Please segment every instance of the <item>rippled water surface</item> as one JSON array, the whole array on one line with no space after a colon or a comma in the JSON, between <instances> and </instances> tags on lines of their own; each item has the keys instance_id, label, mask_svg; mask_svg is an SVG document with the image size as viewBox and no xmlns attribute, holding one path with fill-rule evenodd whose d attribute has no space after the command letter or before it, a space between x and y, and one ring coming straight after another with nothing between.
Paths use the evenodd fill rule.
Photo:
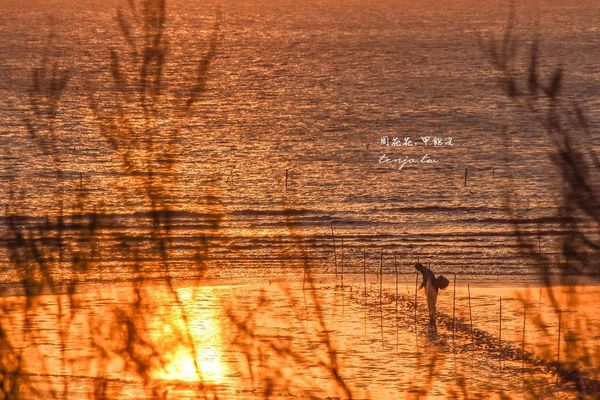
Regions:
<instances>
[{"instance_id":1,"label":"rippled water surface","mask_svg":"<svg viewBox=\"0 0 600 400\"><path fill-rule=\"evenodd\" d=\"M362 247L383 248L405 259L427 258L446 273L529 275L528 264L519 260L512 231L514 218L524 221L525 234L540 239L543 250L551 253L560 229L554 219L556 174L547 161L548 145L534 123L504 100L479 39L503 32L509 7L503 2L306 1L225 1L221 3L170 1L168 86L175 93L184 86L198 54L206 50L218 8L223 36L218 45L218 56L210 70L208 87L195 113L182 119L170 111L171 101L167 96L161 106L164 126L176 126L181 134L174 140L166 128L157 133L158 142L175 150L175 176L164 187L173 203L173 239L180 250L206 230L206 213L217 213L220 219L211 256L218 265L263 271L278 265L277 251L286 249L291 223L311 246L312 259L330 266L333 260L331 225L338 240L343 236L348 264L362 256ZM13 212L35 218L58 212L58 200L81 186L89 193L88 202L110 211L116 231L134 233L147 210L136 179L123 172L117 156L101 134L88 106L95 95L110 108L116 94L111 85L109 48L122 48L115 19L117 2L15 2L1 1L0 127L3 153L1 202L13 200ZM561 62L567 67L566 89L588 110L591 123L596 121L600 80L597 22L600 12L598 3L546 1L517 5L517 33L526 43L537 28L543 41L544 67ZM45 153L27 136L24 122L32 71L45 60L69 71L71 79L57 115L58 146ZM378 160L383 153L393 158L431 156L439 163L408 165L399 172L396 164L381 164ZM381 136L411 137L420 147L384 147L380 143ZM423 146L421 136L452 138L452 146ZM505 127L513 133L508 152L502 133ZM506 202L509 191L516 206L511 213ZM464 185L465 168L468 172L468 185ZM56 185L56 172L63 174Z\"/></svg>"},{"instance_id":2,"label":"rippled water surface","mask_svg":"<svg viewBox=\"0 0 600 400\"><path fill-rule=\"evenodd\" d=\"M148 396L184 399L202 393L229 398L316 398L345 393L336 372L348 378L357 398L448 397L466 387L473 397L503 391L519 396L528 391L569 398L568 388L547 384L555 379L547 366L556 360L586 362L567 358L579 354L597 354L597 286L574 287L582 304L569 304L561 287L559 308L553 307L546 291L515 292L515 287L538 280L533 261L521 258L515 227L544 255L559 256L557 244L565 229L555 214L560 202L560 175L550 160L551 143L532 117L505 98L489 60L488 39L503 34L510 9L505 1L281 0L168 1L167 42L160 92L144 98L122 81L139 79L140 71L130 67L136 54L121 37L116 9L127 5L114 0L0 1L0 165L1 246L0 255L1 324L12 347L0 341L2 354L25 354L27 358L0 360L19 369L42 392L25 396L61 398L143 398ZM556 64L565 67L563 98L579 102L593 128L600 122L600 6L596 0L546 1L516 4L515 35L525 48L538 32L541 42L540 70L547 75ZM419 259L459 283L439 296L439 336L427 335L424 297L415 295L413 263ZM198 72L198 61L215 43L216 53L197 103L185 112L182 106ZM57 93L58 87L44 83L65 73L69 82L59 99L44 100L41 90ZM569 313L562 329L573 329L561 343L556 308ZM43 102L52 117L35 110ZM158 346L150 356L146 343ZM453 332L454 316L462 325ZM314 291L306 275L316 278ZM598 147L597 135L587 145Z\"/></svg>"},{"instance_id":3,"label":"rippled water surface","mask_svg":"<svg viewBox=\"0 0 600 400\"><path fill-rule=\"evenodd\" d=\"M176 302L172 292L163 284L144 285L145 301L155 311L144 320L150 339L163 351L163 363L151 366L148 376L165 385L171 398L198 398L198 383L203 380L205 394L242 399L263 398L261 377L275 377L273 394L278 398L320 398L336 390L326 369L316 361L327 360L327 349L314 313L313 292L317 295L331 343L336 346L340 372L357 398L391 399L426 393L431 398L445 398L463 389L475 397L503 392L515 396L532 391L556 398L570 398L569 390L549 384L555 378L547 370L511 354L522 349L538 354L536 359L554 361L557 356L558 320L551 307L545 290L538 293L537 288L485 287L467 288L461 285L440 295L440 321L452 321L453 303L456 321L489 334L491 338L474 341L468 329L462 328L453 333L451 327L440 323L438 335L434 337L426 333L426 309L424 299L419 293L417 315L413 308L414 286L402 284L396 289L394 282L384 282L381 293L375 276L368 276L366 286L357 282L335 288L327 283L318 284L315 292L302 290L300 282L259 284L254 283L214 284L187 282L175 288L183 306ZM99 382L105 382L108 396L145 398L149 396L136 375L128 372L122 360L109 361L99 349L119 349L120 338L108 329L93 331L99 317L108 322L119 307L129 308L131 288L123 284L109 289L91 285L75 296L78 308L77 316L66 330L66 365L59 347L53 346L62 327L56 321L58 300L67 308L67 297L45 297L39 305L46 311L33 317L32 322L39 345L30 351L24 369L34 385L43 390L54 388L60 397L63 379L68 383L69 398L88 398ZM596 324L598 309L590 300L598 296L598 287L577 288L584 306L562 321L562 334L582 322ZM523 333L521 300L528 297L530 315L543 315L545 329L529 321ZM260 339L247 348L240 326L253 331ZM188 326L194 346L173 345ZM582 338L592 350L598 339L589 335ZM502 326L499 325L499 296L503 296ZM564 341L560 359L569 359L569 353ZM7 333L19 332L22 327L17 321ZM555 291L560 301L568 291L563 288ZM20 299L9 299L17 311L21 305Z\"/></svg>"}]
</instances>

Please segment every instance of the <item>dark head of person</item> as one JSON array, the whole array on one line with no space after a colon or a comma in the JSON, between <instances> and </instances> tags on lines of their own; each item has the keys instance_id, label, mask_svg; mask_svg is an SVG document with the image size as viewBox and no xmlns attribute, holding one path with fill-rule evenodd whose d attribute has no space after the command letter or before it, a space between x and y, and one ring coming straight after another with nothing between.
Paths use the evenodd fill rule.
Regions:
<instances>
[{"instance_id":1,"label":"dark head of person","mask_svg":"<svg viewBox=\"0 0 600 400\"><path fill-rule=\"evenodd\" d=\"M414 268L423 273L424 279L430 279L434 287L438 289L446 289L450 283L448 279L442 275L436 277L434 273L430 269L419 262L416 262Z\"/></svg>"}]
</instances>

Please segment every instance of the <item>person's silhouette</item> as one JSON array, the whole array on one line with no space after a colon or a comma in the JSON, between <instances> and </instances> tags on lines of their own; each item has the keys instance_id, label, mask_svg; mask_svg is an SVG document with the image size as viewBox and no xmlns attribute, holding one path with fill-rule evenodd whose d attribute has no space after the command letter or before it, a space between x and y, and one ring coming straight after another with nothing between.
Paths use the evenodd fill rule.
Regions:
<instances>
[{"instance_id":1,"label":"person's silhouette","mask_svg":"<svg viewBox=\"0 0 600 400\"><path fill-rule=\"evenodd\" d=\"M413 267L422 273L423 279L419 289L424 288L426 294L430 320L429 327L434 333L436 330L436 303L439 290L444 289L449 285L449 280L442 275L436 277L435 275L431 270L418 262Z\"/></svg>"}]
</instances>

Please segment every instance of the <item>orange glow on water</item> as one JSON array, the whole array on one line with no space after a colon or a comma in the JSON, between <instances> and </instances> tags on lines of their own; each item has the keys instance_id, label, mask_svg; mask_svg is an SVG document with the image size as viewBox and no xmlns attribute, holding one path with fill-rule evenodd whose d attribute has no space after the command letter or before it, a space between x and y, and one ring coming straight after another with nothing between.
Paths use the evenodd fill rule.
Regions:
<instances>
[{"instance_id":1,"label":"orange glow on water","mask_svg":"<svg viewBox=\"0 0 600 400\"><path fill-rule=\"evenodd\" d=\"M165 380L191 382L201 382L205 384L223 384L227 375L227 367L223 360L224 346L219 312L220 308L212 287L200 287L192 290L186 289L178 292L182 302L180 306L171 308L167 323L157 330L154 339L158 343L166 343L165 366L154 374L156 378ZM183 337L183 340L172 344L173 338ZM186 313L187 322L182 317L181 311ZM199 307L199 298L203 301Z\"/></svg>"}]
</instances>

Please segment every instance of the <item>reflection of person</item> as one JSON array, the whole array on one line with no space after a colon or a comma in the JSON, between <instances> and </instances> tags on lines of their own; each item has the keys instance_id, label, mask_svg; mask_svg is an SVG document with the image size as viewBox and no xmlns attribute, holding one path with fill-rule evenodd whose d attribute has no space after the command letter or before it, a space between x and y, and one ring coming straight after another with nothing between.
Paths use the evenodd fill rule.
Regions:
<instances>
[{"instance_id":1,"label":"reflection of person","mask_svg":"<svg viewBox=\"0 0 600 400\"><path fill-rule=\"evenodd\" d=\"M432 331L436 331L436 306L437 296L440 289L445 289L449 284L449 280L442 275L436 277L435 275L431 270L417 261L414 268L422 273L423 279L419 289L425 288L425 290L430 318L430 322L429 326Z\"/></svg>"}]
</instances>

